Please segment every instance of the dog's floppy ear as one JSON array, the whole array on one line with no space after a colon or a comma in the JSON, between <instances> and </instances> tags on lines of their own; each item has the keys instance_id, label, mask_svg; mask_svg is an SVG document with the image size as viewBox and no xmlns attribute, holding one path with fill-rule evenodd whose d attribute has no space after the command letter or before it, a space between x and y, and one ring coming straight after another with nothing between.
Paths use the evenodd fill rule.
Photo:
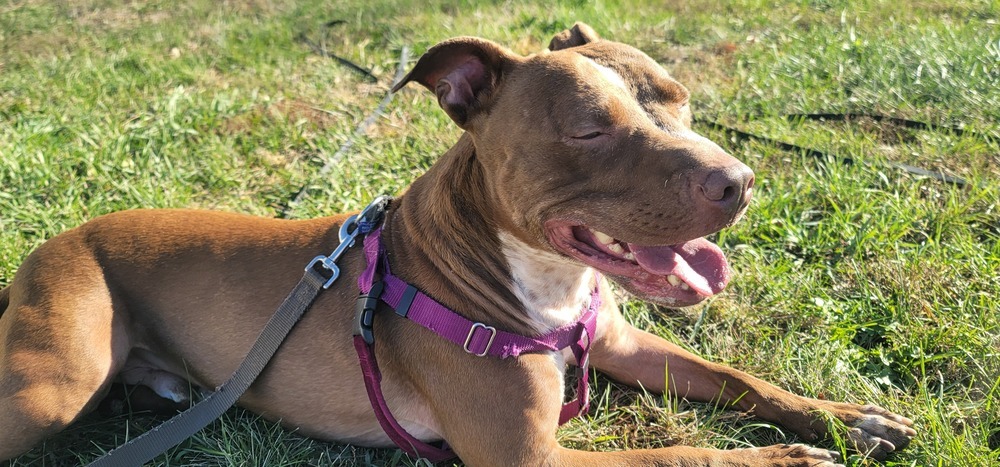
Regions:
<instances>
[{"instance_id":1,"label":"dog's floppy ear","mask_svg":"<svg viewBox=\"0 0 1000 467\"><path fill-rule=\"evenodd\" d=\"M392 90L397 91L410 81L416 81L436 94L439 104L458 125L465 129L471 118L488 104L503 75L517 59L516 55L495 43L475 37L458 37L433 46L420 58L414 67Z\"/></svg>"},{"instance_id":2,"label":"dog's floppy ear","mask_svg":"<svg viewBox=\"0 0 1000 467\"><path fill-rule=\"evenodd\" d=\"M558 34L551 39L549 46L549 50L554 51L583 45L600 40L599 35L588 25L582 22L576 22L573 27Z\"/></svg>"}]
</instances>

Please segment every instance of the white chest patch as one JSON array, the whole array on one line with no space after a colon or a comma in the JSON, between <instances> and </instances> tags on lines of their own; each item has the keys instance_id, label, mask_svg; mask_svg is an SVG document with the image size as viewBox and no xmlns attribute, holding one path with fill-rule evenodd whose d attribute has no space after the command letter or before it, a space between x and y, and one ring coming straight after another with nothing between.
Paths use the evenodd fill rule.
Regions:
<instances>
[{"instance_id":1,"label":"white chest patch","mask_svg":"<svg viewBox=\"0 0 1000 467\"><path fill-rule=\"evenodd\" d=\"M500 231L499 236L503 252L511 269L513 281L512 290L524 305L532 322L537 323L536 331L542 333L575 321L580 315L584 306L589 303L591 291L594 284L594 271L557 254L532 248L508 233Z\"/></svg>"}]
</instances>

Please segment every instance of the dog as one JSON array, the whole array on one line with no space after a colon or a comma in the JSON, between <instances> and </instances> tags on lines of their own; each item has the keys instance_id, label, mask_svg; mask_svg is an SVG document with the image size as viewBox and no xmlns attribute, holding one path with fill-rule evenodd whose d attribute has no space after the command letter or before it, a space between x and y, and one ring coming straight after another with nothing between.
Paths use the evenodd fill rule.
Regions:
<instances>
[{"instance_id":1,"label":"dog","mask_svg":"<svg viewBox=\"0 0 1000 467\"><path fill-rule=\"evenodd\" d=\"M693 305L723 290L731 274L721 249L703 238L738 221L748 207L754 187L754 172L714 143L692 131L688 91L653 60L635 48L600 38L590 26L580 23L554 37L547 51L523 57L493 42L473 37L452 38L429 49L394 90L414 81L433 92L443 110L464 132L456 144L387 208L380 233L384 261L396 276L481 328L535 337L574 323L589 306L596 306L596 326L587 339L589 364L617 381L697 401L713 401L782 425L808 442L829 436L826 416L845 423L849 441L861 452L879 458L906 446L915 434L911 420L878 407L803 398L737 370L709 362L628 323L620 313L609 283L649 301L675 307ZM50 239L27 257L0 298L0 459L10 459L26 451L95 408L114 381L143 385L175 403L188 401L189 386L216 387L230 375L310 259L338 244L338 232L347 215L308 220L279 220L196 210L133 210L105 215ZM582 364L580 354L569 349L525 353L512 359L483 355L462 347L380 306L373 326L385 405L404 431L421 442L443 441L468 465L836 465L836 453L799 444L722 451L681 446L616 452L585 452L560 447L556 440L566 367ZM353 282L371 261L355 248L340 258L341 279L317 298L239 405L315 438L372 447L393 446L373 411L352 342L358 288Z\"/></svg>"}]
</instances>

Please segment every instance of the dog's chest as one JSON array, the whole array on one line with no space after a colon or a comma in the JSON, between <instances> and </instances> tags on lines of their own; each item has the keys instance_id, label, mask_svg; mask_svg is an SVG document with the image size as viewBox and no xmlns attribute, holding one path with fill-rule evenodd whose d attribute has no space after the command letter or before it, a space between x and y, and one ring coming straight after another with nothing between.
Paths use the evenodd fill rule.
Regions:
<instances>
[{"instance_id":1,"label":"dog's chest","mask_svg":"<svg viewBox=\"0 0 1000 467\"><path fill-rule=\"evenodd\" d=\"M512 290L522 303L531 322L535 324L536 332L543 333L577 320L585 307L589 302L594 285L595 275L592 269L581 266L562 256L530 247L508 233L501 231L499 237L503 246L503 251L511 271L512 281Z\"/></svg>"}]
</instances>

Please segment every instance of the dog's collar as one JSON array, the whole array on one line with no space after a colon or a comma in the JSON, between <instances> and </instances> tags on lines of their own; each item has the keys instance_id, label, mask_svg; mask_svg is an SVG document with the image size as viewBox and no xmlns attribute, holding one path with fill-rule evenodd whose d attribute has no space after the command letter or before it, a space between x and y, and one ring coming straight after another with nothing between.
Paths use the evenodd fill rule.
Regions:
<instances>
[{"instance_id":1,"label":"dog's collar","mask_svg":"<svg viewBox=\"0 0 1000 467\"><path fill-rule=\"evenodd\" d=\"M522 354L556 351L569 347L578 361L577 397L562 406L559 423L561 424L586 411L589 405L588 366L589 350L595 335L597 315L600 304L600 274L592 293L590 302L577 321L555 329L539 337L530 337L504 331L482 323L472 321L456 313L390 273L388 261L381 246L381 227L371 232L363 241L367 266L357 281L361 292L357 302L354 341L370 401L382 428L398 447L412 456L420 456L436 463L456 456L448 447L438 447L422 442L405 431L392 416L385 402L380 385L381 377L373 351L374 335L372 331L374 314L379 300L393 308L398 315L419 324L462 348L465 352L478 357L490 356L500 358L516 357ZM381 273L382 279L375 281L376 273Z\"/></svg>"}]
</instances>

